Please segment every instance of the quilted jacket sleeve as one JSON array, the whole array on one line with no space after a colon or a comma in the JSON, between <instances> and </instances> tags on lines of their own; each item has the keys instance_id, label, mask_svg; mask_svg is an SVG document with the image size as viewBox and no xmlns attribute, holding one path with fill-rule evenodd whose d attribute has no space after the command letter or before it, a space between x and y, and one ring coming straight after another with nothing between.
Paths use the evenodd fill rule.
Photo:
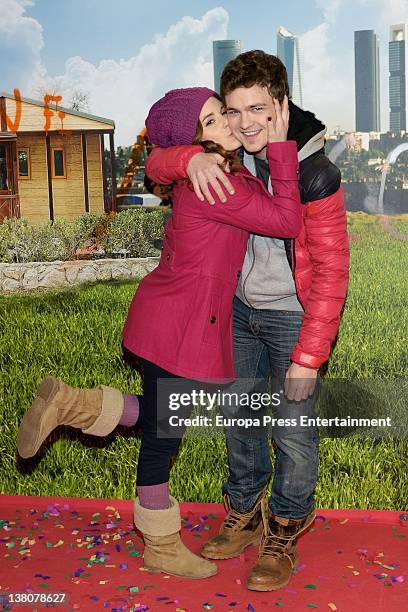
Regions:
<instances>
[{"instance_id":1,"label":"quilted jacket sleeve","mask_svg":"<svg viewBox=\"0 0 408 612\"><path fill-rule=\"evenodd\" d=\"M203 152L203 148L199 145L189 145L185 146L178 146L166 148L154 147L146 161L146 173L150 179L159 184L169 184L175 181L183 179L187 177L187 167L189 162L194 155L198 153Z\"/></svg>"},{"instance_id":2,"label":"quilted jacket sleeve","mask_svg":"<svg viewBox=\"0 0 408 612\"><path fill-rule=\"evenodd\" d=\"M306 204L304 223L306 234L306 241L313 269L312 280L299 337L291 356L292 361L306 367L318 368L328 359L331 347L339 328L341 315L347 293L349 274L349 246L344 198L342 186L336 192L329 196Z\"/></svg>"}]
</instances>

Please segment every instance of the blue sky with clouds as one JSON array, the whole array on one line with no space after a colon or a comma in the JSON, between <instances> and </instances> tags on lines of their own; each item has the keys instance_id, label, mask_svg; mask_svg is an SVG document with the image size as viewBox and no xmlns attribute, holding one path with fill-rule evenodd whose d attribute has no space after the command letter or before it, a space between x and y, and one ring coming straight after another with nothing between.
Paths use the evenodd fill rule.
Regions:
<instances>
[{"instance_id":1,"label":"blue sky with clouds","mask_svg":"<svg viewBox=\"0 0 408 612\"><path fill-rule=\"evenodd\" d=\"M143 1L121 0L73 0L53 3L48 0L37 0L34 6L26 12L41 23L44 29L44 35L49 47L45 49L44 58L50 71L57 72L63 69L65 59L75 48L75 53L95 62L108 58L118 59L133 56L141 46L152 41L155 34L161 34L167 31L169 27L187 15L199 19L208 11L218 6L224 7L229 15L228 37L242 39L246 49L259 47L271 52L276 51L275 34L277 28L283 21L289 29L302 32L312 27L319 19L320 10L311 2L308 11L300 0L289 0L281 3L269 0L259 0L253 3L258 9L248 10L249 0L231 0L219 3L209 0L196 1L176 0L170 3L162 0ZM65 24L63 28L56 28L57 22ZM80 12L81 19L77 20ZM258 13L262 18L258 19Z\"/></svg>"},{"instance_id":2,"label":"blue sky with clouds","mask_svg":"<svg viewBox=\"0 0 408 612\"><path fill-rule=\"evenodd\" d=\"M388 129L388 92L387 53L388 31L390 24L408 21L408 0L259 0L250 4L248 0L198 1L174 0L170 3L160 0L74 0L53 3L48 0L0 0L0 90L10 90L19 86L23 95L36 97L43 91L51 89L61 94L67 102L75 89L88 92L91 112L114 119L117 126L117 143L122 144L130 143L143 125L149 106L169 88L191 85L213 85L212 60L212 39L237 38L242 40L244 49L261 48L274 54L276 50L276 30L281 24L300 36L304 106L316 113L332 130L338 125L347 130L354 130L354 29L375 29L380 36L381 56L382 130Z\"/></svg>"}]
</instances>

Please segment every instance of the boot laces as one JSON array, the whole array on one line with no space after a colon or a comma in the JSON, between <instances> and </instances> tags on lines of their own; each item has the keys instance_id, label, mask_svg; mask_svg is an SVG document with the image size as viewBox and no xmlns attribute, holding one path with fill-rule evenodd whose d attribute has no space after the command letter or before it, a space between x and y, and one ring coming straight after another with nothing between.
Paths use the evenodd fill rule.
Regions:
<instances>
[{"instance_id":1,"label":"boot laces","mask_svg":"<svg viewBox=\"0 0 408 612\"><path fill-rule=\"evenodd\" d=\"M224 519L223 526L226 529L233 529L237 526L247 523L252 517L254 513L255 508L254 508L247 512L239 512L231 507L228 496L225 494L224 500L224 504L227 511L226 519Z\"/></svg>"},{"instance_id":2,"label":"boot laces","mask_svg":"<svg viewBox=\"0 0 408 612\"><path fill-rule=\"evenodd\" d=\"M266 534L264 533L261 539L260 550L260 556L269 556L280 557L288 553L288 544L295 539L296 535L289 536L285 536L274 533L267 532Z\"/></svg>"},{"instance_id":3,"label":"boot laces","mask_svg":"<svg viewBox=\"0 0 408 612\"><path fill-rule=\"evenodd\" d=\"M238 525L244 523L248 522L252 517L252 512L242 513L235 510L231 508L228 513L224 521L224 525L223 526L227 529L232 529Z\"/></svg>"},{"instance_id":4,"label":"boot laces","mask_svg":"<svg viewBox=\"0 0 408 612\"><path fill-rule=\"evenodd\" d=\"M272 531L272 529L269 523L269 513L267 509L263 508L262 516L264 528L260 544L260 557L267 556L280 557L285 555L292 561L288 553L291 550L289 544L294 541L300 531L297 529L292 527L292 533L287 533L285 534L283 526L278 527L278 533Z\"/></svg>"}]
</instances>

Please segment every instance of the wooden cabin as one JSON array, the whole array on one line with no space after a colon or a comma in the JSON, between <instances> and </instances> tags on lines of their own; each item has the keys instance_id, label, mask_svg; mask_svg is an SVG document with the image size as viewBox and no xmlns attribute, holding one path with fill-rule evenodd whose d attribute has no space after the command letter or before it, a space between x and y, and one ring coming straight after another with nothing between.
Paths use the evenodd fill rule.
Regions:
<instances>
[{"instance_id":1,"label":"wooden cabin","mask_svg":"<svg viewBox=\"0 0 408 612\"><path fill-rule=\"evenodd\" d=\"M13 95L0 92L0 222L7 217L24 217L30 222L35 223L62 218L70 220L85 212L101 213L105 210L115 209L116 183L114 160L114 124L112 120L60 107L61 96L45 96L42 102L21 97L16 89ZM113 188L108 191L104 159L104 134L109 135L111 172Z\"/></svg>"}]
</instances>

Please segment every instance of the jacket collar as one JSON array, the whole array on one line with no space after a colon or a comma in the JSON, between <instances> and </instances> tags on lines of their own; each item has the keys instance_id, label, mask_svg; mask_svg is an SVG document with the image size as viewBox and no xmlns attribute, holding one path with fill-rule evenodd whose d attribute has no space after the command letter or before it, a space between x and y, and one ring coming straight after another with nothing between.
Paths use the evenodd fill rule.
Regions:
<instances>
[{"instance_id":1,"label":"jacket collar","mask_svg":"<svg viewBox=\"0 0 408 612\"><path fill-rule=\"evenodd\" d=\"M304 149L310 142L314 142L317 137L322 137L326 132L326 126L319 120L315 116L312 112L304 110L297 106L291 101L289 101L289 114L290 112L288 135L288 140L296 140L298 152Z\"/></svg>"}]
</instances>

